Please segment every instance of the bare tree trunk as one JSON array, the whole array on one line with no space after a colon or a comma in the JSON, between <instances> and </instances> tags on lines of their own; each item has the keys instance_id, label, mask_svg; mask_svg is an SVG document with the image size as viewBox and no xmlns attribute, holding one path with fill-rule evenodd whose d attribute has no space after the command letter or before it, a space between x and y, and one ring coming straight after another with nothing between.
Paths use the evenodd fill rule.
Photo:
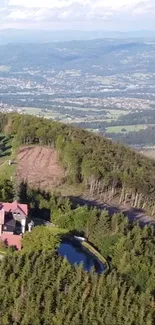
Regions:
<instances>
[{"instance_id":1,"label":"bare tree trunk","mask_svg":"<svg viewBox=\"0 0 155 325\"><path fill-rule=\"evenodd\" d=\"M111 192L111 197L112 199L115 195L115 187L113 185Z\"/></svg>"},{"instance_id":2,"label":"bare tree trunk","mask_svg":"<svg viewBox=\"0 0 155 325\"><path fill-rule=\"evenodd\" d=\"M124 200L125 190L123 186L120 196L119 204L121 204Z\"/></svg>"},{"instance_id":3,"label":"bare tree trunk","mask_svg":"<svg viewBox=\"0 0 155 325\"><path fill-rule=\"evenodd\" d=\"M152 216L154 216L155 214L155 204L152 209Z\"/></svg>"},{"instance_id":4,"label":"bare tree trunk","mask_svg":"<svg viewBox=\"0 0 155 325\"><path fill-rule=\"evenodd\" d=\"M137 207L138 197L138 192L135 197L134 207Z\"/></svg>"},{"instance_id":5,"label":"bare tree trunk","mask_svg":"<svg viewBox=\"0 0 155 325\"><path fill-rule=\"evenodd\" d=\"M140 208L141 206L141 204L143 196L141 193L139 196L139 199L137 203L137 207Z\"/></svg>"},{"instance_id":6,"label":"bare tree trunk","mask_svg":"<svg viewBox=\"0 0 155 325\"><path fill-rule=\"evenodd\" d=\"M124 203L126 204L128 199L128 191L125 195Z\"/></svg>"},{"instance_id":7,"label":"bare tree trunk","mask_svg":"<svg viewBox=\"0 0 155 325\"><path fill-rule=\"evenodd\" d=\"M143 204L142 209L145 209L146 207L147 202L145 201Z\"/></svg>"}]
</instances>

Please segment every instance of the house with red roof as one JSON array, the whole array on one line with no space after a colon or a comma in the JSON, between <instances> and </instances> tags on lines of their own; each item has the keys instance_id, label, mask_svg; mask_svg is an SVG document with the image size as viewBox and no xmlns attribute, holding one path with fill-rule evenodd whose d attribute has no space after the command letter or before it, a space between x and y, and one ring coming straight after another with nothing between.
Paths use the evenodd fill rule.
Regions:
<instances>
[{"instance_id":1,"label":"house with red roof","mask_svg":"<svg viewBox=\"0 0 155 325\"><path fill-rule=\"evenodd\" d=\"M21 248L21 242L22 236L25 232L27 223L28 215L28 205L26 204L21 204L16 201L12 202L14 203L0 203L0 239L7 245L16 247L16 249L20 250Z\"/></svg>"}]
</instances>

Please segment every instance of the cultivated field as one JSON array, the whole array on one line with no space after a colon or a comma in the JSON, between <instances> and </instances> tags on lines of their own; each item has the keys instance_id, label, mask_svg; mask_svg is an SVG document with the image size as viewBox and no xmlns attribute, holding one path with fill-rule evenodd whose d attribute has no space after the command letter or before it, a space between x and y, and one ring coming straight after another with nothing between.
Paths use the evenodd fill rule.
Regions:
<instances>
[{"instance_id":1,"label":"cultivated field","mask_svg":"<svg viewBox=\"0 0 155 325\"><path fill-rule=\"evenodd\" d=\"M106 133L123 133L134 132L146 129L148 127L145 125L125 125L121 126L115 126L107 127L106 129Z\"/></svg>"},{"instance_id":2,"label":"cultivated field","mask_svg":"<svg viewBox=\"0 0 155 325\"><path fill-rule=\"evenodd\" d=\"M23 181L27 182L30 187L45 189L51 189L58 186L62 183L64 172L58 161L57 152L53 149L44 147L34 146L29 147L25 147L21 148L17 156L17 168L16 172L18 181Z\"/></svg>"}]
</instances>

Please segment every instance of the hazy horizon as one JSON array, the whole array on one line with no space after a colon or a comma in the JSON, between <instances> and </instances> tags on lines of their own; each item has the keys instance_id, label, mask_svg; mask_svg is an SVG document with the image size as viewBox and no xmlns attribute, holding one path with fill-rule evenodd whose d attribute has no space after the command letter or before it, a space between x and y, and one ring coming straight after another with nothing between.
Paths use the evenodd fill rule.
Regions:
<instances>
[{"instance_id":1,"label":"hazy horizon","mask_svg":"<svg viewBox=\"0 0 155 325\"><path fill-rule=\"evenodd\" d=\"M56 30L32 29L34 30L26 29L8 29L0 29L0 44L15 43L48 43L52 42L73 41L86 41L98 39L155 39L155 31L144 30L134 31L117 31L95 30L90 31L70 30Z\"/></svg>"}]
</instances>

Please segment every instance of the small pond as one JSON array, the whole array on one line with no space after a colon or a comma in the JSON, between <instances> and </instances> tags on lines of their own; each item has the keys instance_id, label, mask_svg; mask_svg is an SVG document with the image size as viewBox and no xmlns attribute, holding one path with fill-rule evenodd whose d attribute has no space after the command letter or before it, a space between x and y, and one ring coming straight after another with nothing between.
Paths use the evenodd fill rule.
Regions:
<instances>
[{"instance_id":1,"label":"small pond","mask_svg":"<svg viewBox=\"0 0 155 325\"><path fill-rule=\"evenodd\" d=\"M71 264L78 264L83 263L83 266L85 270L90 271L91 268L94 267L96 272L99 273L100 273L104 272L105 268L105 265L104 265L93 255L86 250L81 244L78 240L74 240L66 239L62 241L58 249L58 252L60 256L66 257Z\"/></svg>"}]
</instances>

